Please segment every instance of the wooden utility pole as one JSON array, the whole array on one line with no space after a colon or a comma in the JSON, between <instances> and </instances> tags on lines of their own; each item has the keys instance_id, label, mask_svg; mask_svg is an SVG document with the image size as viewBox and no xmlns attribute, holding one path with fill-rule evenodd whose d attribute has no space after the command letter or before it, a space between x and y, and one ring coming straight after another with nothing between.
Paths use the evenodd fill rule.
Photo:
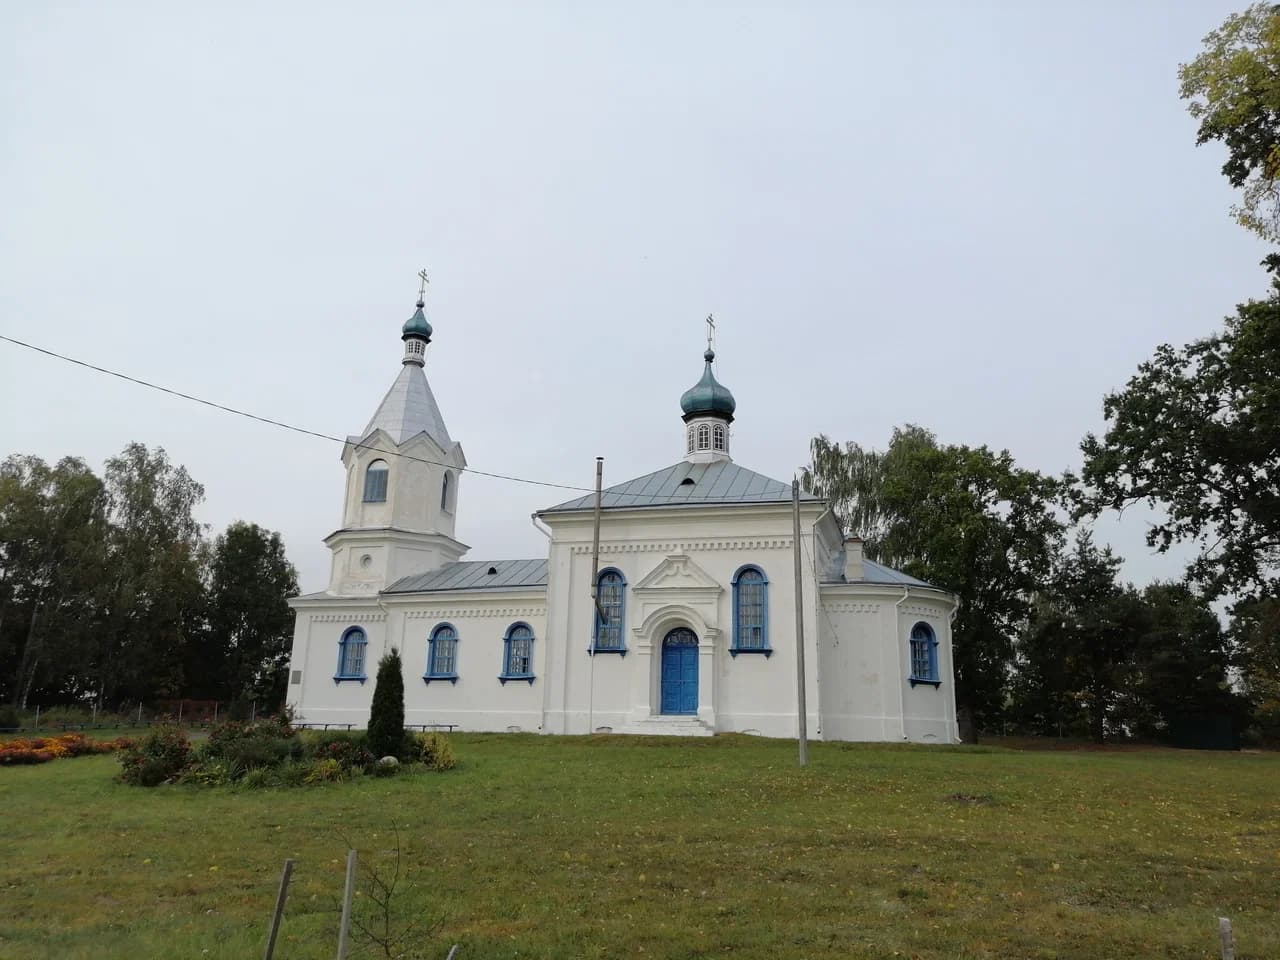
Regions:
<instances>
[{"instance_id":1,"label":"wooden utility pole","mask_svg":"<svg viewBox=\"0 0 1280 960\"><path fill-rule=\"evenodd\" d=\"M805 666L803 616L803 583L801 553L802 548L799 501L799 480L793 478L792 490L793 512L793 544L795 591L794 601L796 626L795 631L797 674L798 734L799 764L802 768L807 765L808 759Z\"/></svg>"},{"instance_id":2,"label":"wooden utility pole","mask_svg":"<svg viewBox=\"0 0 1280 960\"><path fill-rule=\"evenodd\" d=\"M591 593L593 613L593 622L603 620L598 597L599 557L602 499L602 481L603 457L596 457L596 475L593 540L593 562L591 584ZM589 696L588 735L594 733L594 675L596 632L593 625L589 649L590 664L589 671Z\"/></svg>"}]
</instances>

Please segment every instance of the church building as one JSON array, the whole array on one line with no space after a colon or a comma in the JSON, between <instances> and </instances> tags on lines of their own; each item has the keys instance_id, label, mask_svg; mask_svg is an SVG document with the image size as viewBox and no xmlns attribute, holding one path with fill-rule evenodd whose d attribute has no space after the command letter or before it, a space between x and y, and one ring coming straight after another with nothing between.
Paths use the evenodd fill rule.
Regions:
<instances>
[{"instance_id":1,"label":"church building","mask_svg":"<svg viewBox=\"0 0 1280 960\"><path fill-rule=\"evenodd\" d=\"M329 588L290 601L297 614L287 698L301 723L367 724L378 659L394 646L403 658L406 724L447 724L466 731L707 735L727 731L782 738L798 736L797 604L803 619L807 729L813 739L950 743L957 741L950 624L958 602L953 594L864 558L861 540L846 537L823 499L800 494L802 584L795 589L792 487L735 463L731 450L736 401L713 373L715 354L709 343L700 379L680 397L680 427L672 431L675 463L602 491L597 574L594 547L595 493L538 510L534 522L547 537L546 555L524 559L469 559L454 525L467 462L461 444L450 436L425 374L426 349L433 332L421 299L402 329L403 357L399 374L361 434L348 437L341 456L346 476L342 526L323 541L333 553Z\"/></svg>"}]
</instances>

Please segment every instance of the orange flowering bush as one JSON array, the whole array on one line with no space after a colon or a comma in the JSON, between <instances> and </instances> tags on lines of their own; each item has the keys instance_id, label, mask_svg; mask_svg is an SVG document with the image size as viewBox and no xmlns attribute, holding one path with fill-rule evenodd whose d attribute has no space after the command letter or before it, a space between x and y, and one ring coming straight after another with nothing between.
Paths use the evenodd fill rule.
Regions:
<instances>
[{"instance_id":1,"label":"orange flowering bush","mask_svg":"<svg viewBox=\"0 0 1280 960\"><path fill-rule=\"evenodd\" d=\"M17 738L0 742L0 765L22 765L48 762L59 758L108 753L128 747L133 742L126 737L113 740L90 740L78 733L69 733L63 735L45 738Z\"/></svg>"}]
</instances>

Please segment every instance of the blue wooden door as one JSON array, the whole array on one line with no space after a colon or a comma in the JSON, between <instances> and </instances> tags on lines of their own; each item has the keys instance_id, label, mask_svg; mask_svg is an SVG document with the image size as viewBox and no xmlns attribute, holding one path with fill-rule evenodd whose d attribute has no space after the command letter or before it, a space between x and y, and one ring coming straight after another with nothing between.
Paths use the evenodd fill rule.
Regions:
<instances>
[{"instance_id":1,"label":"blue wooden door","mask_svg":"<svg viewBox=\"0 0 1280 960\"><path fill-rule=\"evenodd\" d=\"M698 639L691 630L680 628L668 633L662 644L661 681L661 713L667 715L693 715L697 713L698 695Z\"/></svg>"}]
</instances>

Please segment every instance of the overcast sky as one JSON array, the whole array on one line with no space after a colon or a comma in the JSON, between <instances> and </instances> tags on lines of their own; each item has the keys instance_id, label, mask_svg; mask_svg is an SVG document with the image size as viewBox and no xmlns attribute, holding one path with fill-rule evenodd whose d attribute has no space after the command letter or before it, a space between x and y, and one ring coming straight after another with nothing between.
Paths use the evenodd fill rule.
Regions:
<instances>
[{"instance_id":1,"label":"overcast sky","mask_svg":"<svg viewBox=\"0 0 1280 960\"><path fill-rule=\"evenodd\" d=\"M675 462L684 454L678 397L700 377L706 313L718 317L718 375L739 401L732 448L737 463L785 480L804 462L814 433L882 448L896 424L922 423L945 441L1008 448L1023 465L1054 473L1078 465L1080 437L1102 428L1101 403L1158 345L1210 334L1237 302L1266 293L1261 246L1231 221L1219 147L1195 147L1195 126L1177 95L1176 67L1243 2L737 4L71 4L0 4L0 333L325 434L359 433L400 368L399 327L412 312L420 267L431 271L428 313L436 331L426 371L449 428L474 468L589 487L597 454L614 484ZM337 446L194 405L0 343L0 454L80 455L96 468L131 440L162 446L206 487L201 516L216 531L238 518L281 531L307 591L326 586L329 554L320 540L339 525L344 476ZM571 494L469 475L460 487L458 535L479 559L546 555L528 515ZM1180 560L1150 555L1140 513L1100 524L1138 582L1180 573Z\"/></svg>"}]
</instances>

